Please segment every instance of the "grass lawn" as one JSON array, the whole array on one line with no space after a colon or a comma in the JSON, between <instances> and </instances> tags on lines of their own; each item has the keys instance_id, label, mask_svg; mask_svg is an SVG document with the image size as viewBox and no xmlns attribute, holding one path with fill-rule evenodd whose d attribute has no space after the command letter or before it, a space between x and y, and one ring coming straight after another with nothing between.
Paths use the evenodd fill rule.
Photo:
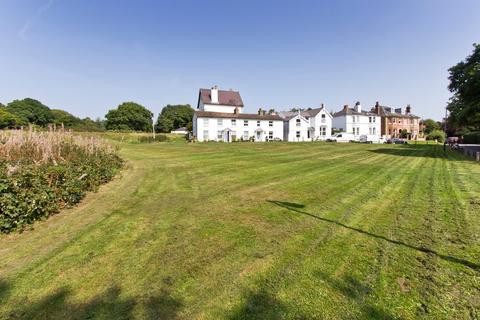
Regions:
<instances>
[{"instance_id":1,"label":"grass lawn","mask_svg":"<svg viewBox=\"0 0 480 320\"><path fill-rule=\"evenodd\" d=\"M0 236L0 318L75 319L91 318L108 319L368 319L476 319L480 318L480 165L460 155L449 153L445 156L441 145L421 145L413 146L308 143L214 144L160 143L155 144L121 143L121 155L128 161L127 168L115 180L89 196L76 208L64 211L22 233Z\"/></svg>"}]
</instances>

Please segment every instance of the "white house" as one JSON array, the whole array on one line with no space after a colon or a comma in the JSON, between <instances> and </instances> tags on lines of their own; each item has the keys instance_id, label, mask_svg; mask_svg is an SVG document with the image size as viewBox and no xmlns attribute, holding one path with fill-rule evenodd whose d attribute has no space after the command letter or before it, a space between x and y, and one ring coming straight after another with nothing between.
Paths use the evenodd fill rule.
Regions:
<instances>
[{"instance_id":1,"label":"white house","mask_svg":"<svg viewBox=\"0 0 480 320\"><path fill-rule=\"evenodd\" d=\"M321 107L297 112L284 112L279 114L284 120L284 141L310 141L325 140L331 137L332 127L332 116L323 105Z\"/></svg>"},{"instance_id":2,"label":"white house","mask_svg":"<svg viewBox=\"0 0 480 320\"><path fill-rule=\"evenodd\" d=\"M259 114L249 114L243 113L244 106L239 92L231 90L227 91L221 90L216 86L211 89L200 89L197 106L193 119L193 133L198 141L217 141L230 142L238 140L269 141L283 139L283 119L277 115L273 114L267 114L263 111L259 110Z\"/></svg>"},{"instance_id":3,"label":"white house","mask_svg":"<svg viewBox=\"0 0 480 320\"><path fill-rule=\"evenodd\" d=\"M342 110L333 114L333 128L337 129L343 132L352 133L358 138L362 135L374 135L381 136L381 117L377 114L373 112L363 111L360 102L357 102L354 108L350 108L346 104Z\"/></svg>"}]
</instances>

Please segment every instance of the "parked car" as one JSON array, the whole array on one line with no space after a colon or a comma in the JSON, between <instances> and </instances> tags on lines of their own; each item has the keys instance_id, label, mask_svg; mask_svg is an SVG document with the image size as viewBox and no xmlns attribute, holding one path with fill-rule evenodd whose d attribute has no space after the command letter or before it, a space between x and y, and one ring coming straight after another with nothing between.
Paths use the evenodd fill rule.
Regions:
<instances>
[{"instance_id":1,"label":"parked car","mask_svg":"<svg viewBox=\"0 0 480 320\"><path fill-rule=\"evenodd\" d=\"M334 142L352 142L357 141L356 137L353 134L349 133L341 132L342 133L337 133L332 136L330 137L332 138L327 139L327 141Z\"/></svg>"},{"instance_id":2,"label":"parked car","mask_svg":"<svg viewBox=\"0 0 480 320\"><path fill-rule=\"evenodd\" d=\"M385 143L385 139L376 135L361 135L359 139L360 142L365 143Z\"/></svg>"},{"instance_id":3,"label":"parked car","mask_svg":"<svg viewBox=\"0 0 480 320\"><path fill-rule=\"evenodd\" d=\"M392 138L387 140L387 143L392 144L408 144L407 140L402 139L398 138Z\"/></svg>"}]
</instances>

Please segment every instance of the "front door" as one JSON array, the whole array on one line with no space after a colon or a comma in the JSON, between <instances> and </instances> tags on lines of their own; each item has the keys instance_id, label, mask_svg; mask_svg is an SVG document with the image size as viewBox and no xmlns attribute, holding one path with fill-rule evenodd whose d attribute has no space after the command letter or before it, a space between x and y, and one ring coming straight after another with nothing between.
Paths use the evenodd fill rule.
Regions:
<instances>
[{"instance_id":1,"label":"front door","mask_svg":"<svg viewBox=\"0 0 480 320\"><path fill-rule=\"evenodd\" d=\"M225 142L230 142L230 131L226 131L225 138Z\"/></svg>"},{"instance_id":2,"label":"front door","mask_svg":"<svg viewBox=\"0 0 480 320\"><path fill-rule=\"evenodd\" d=\"M256 134L256 141L261 141L261 132L258 131Z\"/></svg>"}]
</instances>

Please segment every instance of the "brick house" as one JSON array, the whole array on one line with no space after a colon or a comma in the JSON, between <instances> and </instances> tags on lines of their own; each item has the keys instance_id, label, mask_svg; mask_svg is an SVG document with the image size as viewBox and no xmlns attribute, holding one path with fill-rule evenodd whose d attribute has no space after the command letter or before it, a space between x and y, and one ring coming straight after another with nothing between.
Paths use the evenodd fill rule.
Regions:
<instances>
[{"instance_id":1,"label":"brick house","mask_svg":"<svg viewBox=\"0 0 480 320\"><path fill-rule=\"evenodd\" d=\"M378 101L375 106L371 111L377 114L381 117L381 135L389 138L393 138L400 137L402 130L406 130L409 139L416 139L421 136L420 125L420 117L417 116L411 113L411 106L407 105L404 113L402 108L395 108L392 112L392 107L381 106Z\"/></svg>"}]
</instances>

